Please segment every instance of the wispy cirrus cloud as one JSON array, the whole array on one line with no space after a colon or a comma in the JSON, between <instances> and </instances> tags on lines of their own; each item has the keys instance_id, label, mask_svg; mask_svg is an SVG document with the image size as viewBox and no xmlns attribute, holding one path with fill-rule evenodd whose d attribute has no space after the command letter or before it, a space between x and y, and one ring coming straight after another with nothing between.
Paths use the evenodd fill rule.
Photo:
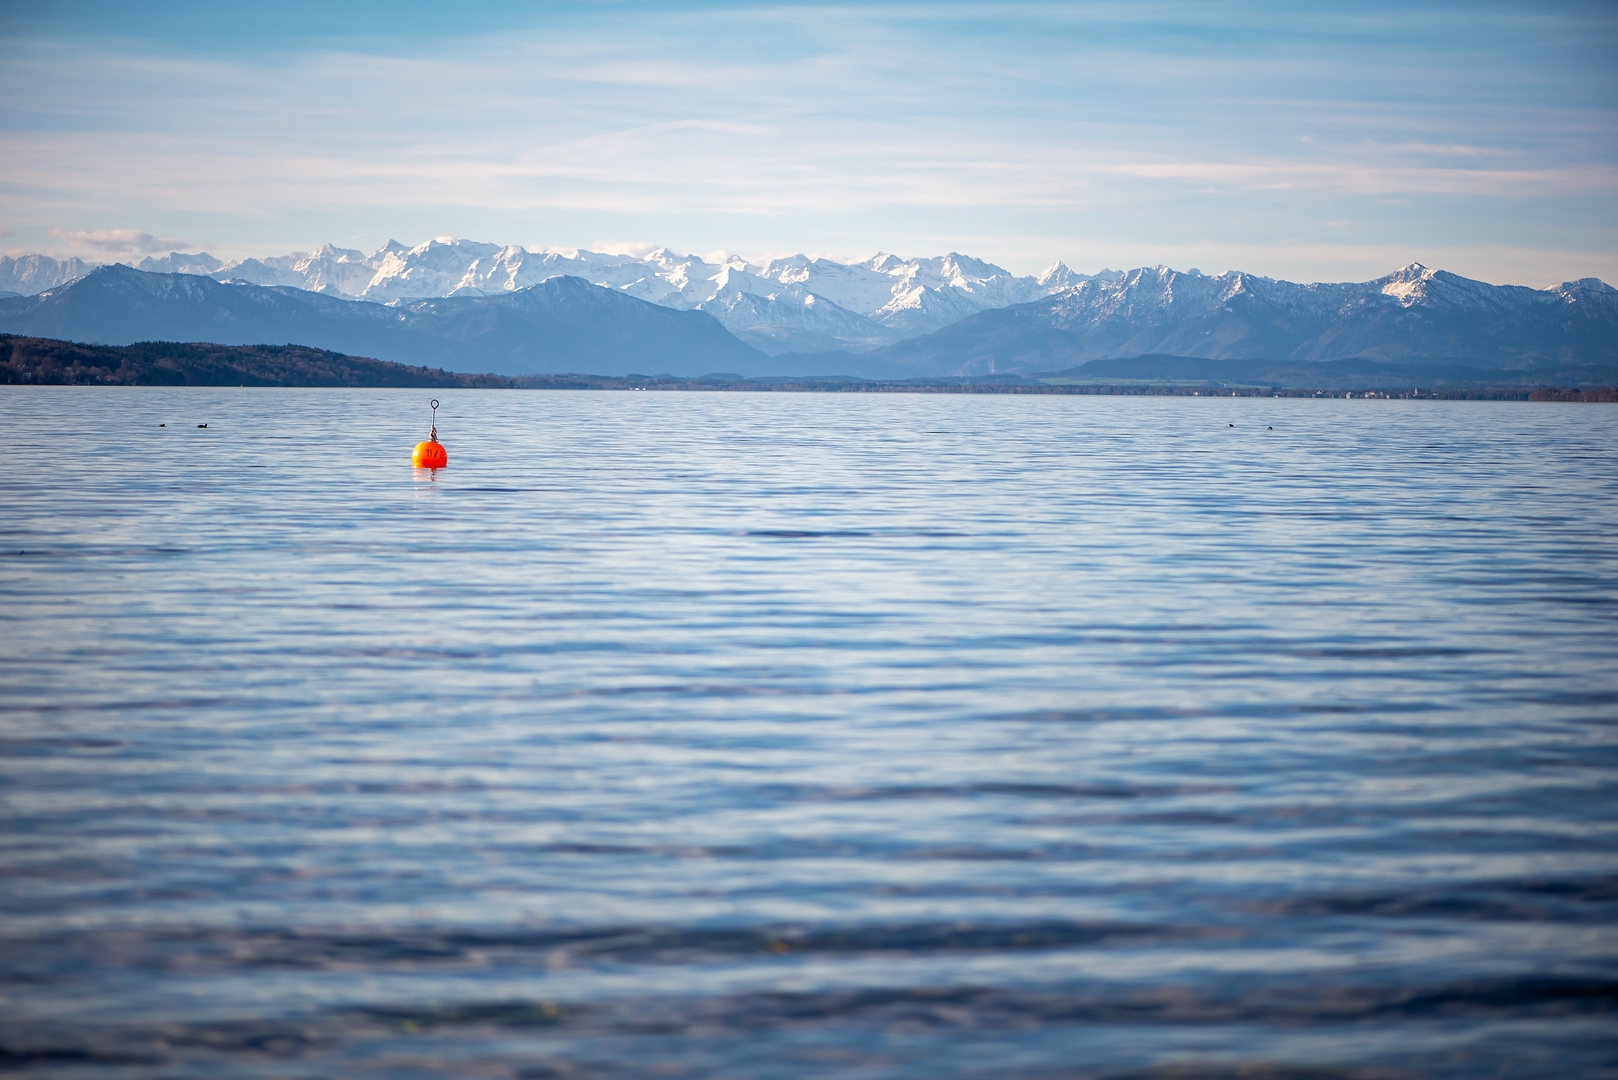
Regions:
<instances>
[{"instance_id":1,"label":"wispy cirrus cloud","mask_svg":"<svg viewBox=\"0 0 1618 1080\"><path fill-rule=\"evenodd\" d=\"M131 229L118 229L87 231L65 229L57 227L49 230L51 236L77 250L86 250L108 255L134 255L185 249L193 246L191 241L179 238L159 236L143 231Z\"/></svg>"},{"instance_id":2,"label":"wispy cirrus cloud","mask_svg":"<svg viewBox=\"0 0 1618 1080\"><path fill-rule=\"evenodd\" d=\"M642 258L659 249L660 244L650 241L626 241L610 239L596 240L588 246L588 250L609 254L626 255L638 258Z\"/></svg>"},{"instance_id":3,"label":"wispy cirrus cloud","mask_svg":"<svg viewBox=\"0 0 1618 1080\"><path fill-rule=\"evenodd\" d=\"M1273 160L1241 163L1194 161L1097 165L1094 171L1161 181L1181 181L1251 191L1317 190L1379 196L1476 195L1502 198L1530 196L1547 192L1599 194L1618 190L1618 166L1547 169L1406 168L1368 162L1299 163Z\"/></svg>"},{"instance_id":4,"label":"wispy cirrus cloud","mask_svg":"<svg viewBox=\"0 0 1618 1080\"><path fill-rule=\"evenodd\" d=\"M221 40L231 15L210 16L208 40L186 43L186 21L173 16L148 38L67 33L0 36L1 215L40 235L46 222L67 227L85 251L163 250L180 242L95 229L110 218L177 235L206 235L216 255L271 255L333 239L351 247L454 234L567 249L604 237L637 237L684 251L970 252L1031 272L1060 257L1081 268L1195 260L1265 273L1298 278L1366 277L1439 252L1480 252L1448 267L1497 280L1562 274L1563 263L1618 278L1618 72L1618 15L1594 2L1534 12L1504 1L1369 0L1335 11L1255 0L1213 7L1176 1L974 4L935 0L926 4L651 5L534 8L481 14L473 32L369 38L352 26L339 38L304 35L285 18L271 45L252 34ZM81 75L66 85L52 74L70 67Z\"/></svg>"}]
</instances>

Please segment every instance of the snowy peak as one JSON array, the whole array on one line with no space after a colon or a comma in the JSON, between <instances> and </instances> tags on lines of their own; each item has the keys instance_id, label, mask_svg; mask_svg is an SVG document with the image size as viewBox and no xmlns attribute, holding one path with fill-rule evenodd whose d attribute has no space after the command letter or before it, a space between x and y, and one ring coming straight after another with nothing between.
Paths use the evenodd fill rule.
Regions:
<instances>
[{"instance_id":1,"label":"snowy peak","mask_svg":"<svg viewBox=\"0 0 1618 1080\"><path fill-rule=\"evenodd\" d=\"M1377 281L1381 294L1406 308L1420 307L1438 311L1488 311L1504 313L1522 305L1550 301L1552 290L1536 290L1521 286L1497 286L1413 263Z\"/></svg>"},{"instance_id":2,"label":"snowy peak","mask_svg":"<svg viewBox=\"0 0 1618 1080\"><path fill-rule=\"evenodd\" d=\"M774 260L761 272L764 277L805 287L815 294L864 315L889 328L914 333L927 332L973 312L1037 299L1071 283L1066 276L1045 284L1033 277L1019 277L994 264L955 252L940 257L906 260L888 253L879 253L866 260L849 264L800 256Z\"/></svg>"},{"instance_id":3,"label":"snowy peak","mask_svg":"<svg viewBox=\"0 0 1618 1080\"><path fill-rule=\"evenodd\" d=\"M894 255L879 252L863 262L851 264L880 273L886 273L903 264L903 260Z\"/></svg>"},{"instance_id":4,"label":"snowy peak","mask_svg":"<svg viewBox=\"0 0 1618 1080\"><path fill-rule=\"evenodd\" d=\"M220 269L224 263L205 252L190 254L172 252L161 258L148 256L137 265L138 269L149 272L168 273L210 274Z\"/></svg>"},{"instance_id":5,"label":"snowy peak","mask_svg":"<svg viewBox=\"0 0 1618 1080\"><path fill-rule=\"evenodd\" d=\"M1035 280L1038 285L1044 288L1056 290L1070 287L1080 281L1085 280L1084 276L1076 274L1062 261L1057 261L1036 276Z\"/></svg>"},{"instance_id":6,"label":"snowy peak","mask_svg":"<svg viewBox=\"0 0 1618 1080\"><path fill-rule=\"evenodd\" d=\"M322 258L340 262L364 262L366 258L365 253L356 249L350 249L338 248L329 243L325 243L314 253L313 258Z\"/></svg>"},{"instance_id":7,"label":"snowy peak","mask_svg":"<svg viewBox=\"0 0 1618 1080\"><path fill-rule=\"evenodd\" d=\"M468 255L475 257L490 255L502 250L502 246L497 244L472 241L450 236L440 236L417 246L410 251L411 256L431 258L437 260Z\"/></svg>"},{"instance_id":8,"label":"snowy peak","mask_svg":"<svg viewBox=\"0 0 1618 1080\"><path fill-rule=\"evenodd\" d=\"M1427 284L1435 278L1433 272L1418 262L1413 262L1380 279L1382 294L1393 298L1405 306L1418 302L1429 295L1430 290Z\"/></svg>"},{"instance_id":9,"label":"snowy peak","mask_svg":"<svg viewBox=\"0 0 1618 1080\"><path fill-rule=\"evenodd\" d=\"M1597 278L1584 278L1576 281L1565 282L1548 290L1559 310L1570 316L1614 320L1618 320L1618 290Z\"/></svg>"},{"instance_id":10,"label":"snowy peak","mask_svg":"<svg viewBox=\"0 0 1618 1080\"><path fill-rule=\"evenodd\" d=\"M439 237L405 251L388 251L360 294L363 298L385 301L433 296L447 296L469 286L466 281L471 265L482 258L494 256L503 250L500 245L468 241L450 237Z\"/></svg>"},{"instance_id":11,"label":"snowy peak","mask_svg":"<svg viewBox=\"0 0 1618 1080\"><path fill-rule=\"evenodd\" d=\"M941 274L954 281L965 281L980 280L1009 275L1002 268L952 251L939 262Z\"/></svg>"},{"instance_id":12,"label":"snowy peak","mask_svg":"<svg viewBox=\"0 0 1618 1080\"><path fill-rule=\"evenodd\" d=\"M800 281L805 279L814 265L823 260L811 260L808 256L800 254L788 257L772 259L759 271L761 277L783 281Z\"/></svg>"},{"instance_id":13,"label":"snowy peak","mask_svg":"<svg viewBox=\"0 0 1618 1080\"><path fill-rule=\"evenodd\" d=\"M1587 277L1573 281L1564 282L1549 290L1566 302L1590 301L1609 302L1618 298L1618 290L1598 278Z\"/></svg>"},{"instance_id":14,"label":"snowy peak","mask_svg":"<svg viewBox=\"0 0 1618 1080\"><path fill-rule=\"evenodd\" d=\"M59 260L47 256L34 254L17 257L0 257L0 290L21 295L32 295L82 277L94 269L97 264L87 263L75 257Z\"/></svg>"}]
</instances>

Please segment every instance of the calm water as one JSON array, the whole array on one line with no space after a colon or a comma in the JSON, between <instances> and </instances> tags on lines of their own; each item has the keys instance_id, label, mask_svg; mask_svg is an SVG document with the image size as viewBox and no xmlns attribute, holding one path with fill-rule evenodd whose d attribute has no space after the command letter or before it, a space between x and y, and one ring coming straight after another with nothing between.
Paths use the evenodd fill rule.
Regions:
<instances>
[{"instance_id":1,"label":"calm water","mask_svg":"<svg viewBox=\"0 0 1618 1080\"><path fill-rule=\"evenodd\" d=\"M1257 399L440 392L450 468L432 480L407 466L427 423L426 391L6 389L9 456L0 523L0 1066L81 1077L1432 1077L1618 1076L1618 410L1610 406Z\"/></svg>"}]
</instances>

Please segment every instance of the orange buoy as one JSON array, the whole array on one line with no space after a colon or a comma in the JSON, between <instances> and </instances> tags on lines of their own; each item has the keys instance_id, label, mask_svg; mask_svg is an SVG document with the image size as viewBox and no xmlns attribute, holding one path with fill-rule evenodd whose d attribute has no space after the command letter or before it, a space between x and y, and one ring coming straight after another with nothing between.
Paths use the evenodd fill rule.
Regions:
<instances>
[{"instance_id":1,"label":"orange buoy","mask_svg":"<svg viewBox=\"0 0 1618 1080\"><path fill-rule=\"evenodd\" d=\"M436 470L447 466L447 454L445 448L434 439L417 443L413 452L412 461L414 467Z\"/></svg>"},{"instance_id":2,"label":"orange buoy","mask_svg":"<svg viewBox=\"0 0 1618 1080\"><path fill-rule=\"evenodd\" d=\"M447 467L447 450L437 441L436 426L436 412L439 402L435 398L429 403L434 413L428 440L419 443L415 446L412 457L413 467L435 470Z\"/></svg>"}]
</instances>

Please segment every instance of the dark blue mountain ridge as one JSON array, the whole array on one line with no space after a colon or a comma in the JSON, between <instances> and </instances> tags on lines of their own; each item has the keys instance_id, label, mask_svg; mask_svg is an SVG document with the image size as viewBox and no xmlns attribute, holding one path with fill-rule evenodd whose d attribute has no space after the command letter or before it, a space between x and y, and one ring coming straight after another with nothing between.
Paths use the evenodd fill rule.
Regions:
<instances>
[{"instance_id":1,"label":"dark blue mountain ridge","mask_svg":"<svg viewBox=\"0 0 1618 1080\"><path fill-rule=\"evenodd\" d=\"M1040 300L978 313L931 334L868 353L869 360L927 375L1047 372L1076 367L1092 360L1159 354L1210 359L1261 359L1321 362L1360 358L1391 363L1447 363L1489 369L1618 364L1618 290L1592 277L1546 289L1492 285L1413 264L1385 277L1367 283L1302 285L1235 272L1214 277L1162 268L1137 269L1114 281L1087 281Z\"/></svg>"},{"instance_id":2,"label":"dark blue mountain ridge","mask_svg":"<svg viewBox=\"0 0 1618 1080\"><path fill-rule=\"evenodd\" d=\"M1593 277L1545 289L1493 285L1414 265L1365 283L1303 285L1235 272L1212 277L1160 267L1132 271L1114 280L1087 280L1033 302L979 312L932 334L868 352L766 355L730 334L710 314L655 305L575 277L558 277L515 291L381 304L301 290L109 266L35 296L0 298L0 332L118 345L149 340L208 342L229 345L292 343L405 364L508 375L572 372L698 376L718 371L754 376L856 375L880 380L1064 371L1094 361L1155 354L1204 359L1320 363L1354 359L1379 363L1543 372L1618 366L1618 291ZM1114 364L1108 377L1127 377Z\"/></svg>"},{"instance_id":3,"label":"dark blue mountain ridge","mask_svg":"<svg viewBox=\"0 0 1618 1080\"><path fill-rule=\"evenodd\" d=\"M291 343L407 364L507 375L568 372L698 375L720 370L762 375L775 368L764 354L739 340L706 312L667 309L573 277L553 278L530 287L493 296L428 299L391 306L333 297L297 288L216 281L199 275L147 273L124 266L105 266L69 283L34 296L0 299L0 332L114 345L154 340L210 342L226 345Z\"/></svg>"}]
</instances>

